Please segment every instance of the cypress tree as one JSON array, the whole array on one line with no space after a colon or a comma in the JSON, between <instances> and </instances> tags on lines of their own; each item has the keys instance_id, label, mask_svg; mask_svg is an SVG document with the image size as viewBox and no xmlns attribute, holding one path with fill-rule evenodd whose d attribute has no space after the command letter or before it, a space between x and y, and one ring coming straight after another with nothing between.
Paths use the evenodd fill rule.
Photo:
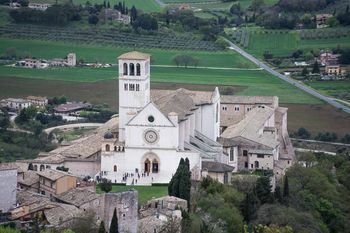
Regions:
<instances>
[{"instance_id":1,"label":"cypress tree","mask_svg":"<svg viewBox=\"0 0 350 233\"><path fill-rule=\"evenodd\" d=\"M275 201L276 200L280 203L282 203L283 200L281 192L280 186L276 186L274 194Z\"/></svg>"},{"instance_id":2,"label":"cypress tree","mask_svg":"<svg viewBox=\"0 0 350 233\"><path fill-rule=\"evenodd\" d=\"M110 229L109 228L109 233L119 233L118 224L118 220L116 210L115 208L111 222Z\"/></svg>"},{"instance_id":3,"label":"cypress tree","mask_svg":"<svg viewBox=\"0 0 350 233\"><path fill-rule=\"evenodd\" d=\"M289 187L288 176L285 176L285 178L283 190L283 198L288 198L289 196Z\"/></svg>"},{"instance_id":4,"label":"cypress tree","mask_svg":"<svg viewBox=\"0 0 350 233\"><path fill-rule=\"evenodd\" d=\"M273 197L271 192L271 188L270 179L268 176L262 176L258 178L256 185L256 194L259 199L261 202L261 204L270 203L273 201Z\"/></svg>"},{"instance_id":5,"label":"cypress tree","mask_svg":"<svg viewBox=\"0 0 350 233\"><path fill-rule=\"evenodd\" d=\"M169 183L168 188L168 193L169 195L181 198L187 200L189 207L190 201L191 181L191 173L189 169L189 161L187 157L185 161L182 157L176 172Z\"/></svg>"},{"instance_id":6,"label":"cypress tree","mask_svg":"<svg viewBox=\"0 0 350 233\"><path fill-rule=\"evenodd\" d=\"M106 233L104 223L104 221L101 221L99 228L99 232L97 233Z\"/></svg>"},{"instance_id":7,"label":"cypress tree","mask_svg":"<svg viewBox=\"0 0 350 233\"><path fill-rule=\"evenodd\" d=\"M255 191L255 189L253 189L253 190L247 193L246 192L246 197L244 202L242 211L243 213L244 220L248 222L252 219L256 212L258 208L258 200Z\"/></svg>"},{"instance_id":8,"label":"cypress tree","mask_svg":"<svg viewBox=\"0 0 350 233\"><path fill-rule=\"evenodd\" d=\"M317 61L316 60L313 66L312 73L320 73L319 65Z\"/></svg>"}]
</instances>

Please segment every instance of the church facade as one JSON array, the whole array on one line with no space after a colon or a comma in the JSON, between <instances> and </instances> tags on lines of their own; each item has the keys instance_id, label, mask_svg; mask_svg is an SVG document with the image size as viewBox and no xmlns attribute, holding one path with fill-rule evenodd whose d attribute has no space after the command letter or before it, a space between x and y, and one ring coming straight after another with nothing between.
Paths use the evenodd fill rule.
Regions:
<instances>
[{"instance_id":1,"label":"church facade","mask_svg":"<svg viewBox=\"0 0 350 233\"><path fill-rule=\"evenodd\" d=\"M115 183L125 183L129 185L150 185L154 183L168 183L175 173L181 158L189 159L193 179L198 180L203 176L212 174L223 183L228 183L232 171L243 169L270 169L274 170L280 157L281 145L277 130L275 118L277 107L272 104L249 103L249 114L238 114L240 118L230 120L234 114L223 114L223 111L231 107L237 110L236 103L225 100L225 105L221 106L222 98L217 87L211 92L201 92L182 89L171 91L150 89L150 55L134 51L122 55L118 58L119 66L119 117L118 126L106 132L102 141L101 154L101 166L100 177L108 179ZM288 164L292 163L294 151L291 156L287 156ZM222 124L221 116L225 116L224 120L226 125ZM282 168L281 174L286 169ZM245 154L240 156L240 152Z\"/></svg>"}]
</instances>

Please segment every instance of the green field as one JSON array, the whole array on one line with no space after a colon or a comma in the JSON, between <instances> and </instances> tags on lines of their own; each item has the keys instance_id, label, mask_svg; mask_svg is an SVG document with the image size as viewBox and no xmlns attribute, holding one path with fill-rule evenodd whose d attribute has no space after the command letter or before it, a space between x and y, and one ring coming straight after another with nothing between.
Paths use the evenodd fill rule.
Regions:
<instances>
[{"instance_id":1,"label":"green field","mask_svg":"<svg viewBox=\"0 0 350 233\"><path fill-rule=\"evenodd\" d=\"M247 51L259 57L262 57L264 52L267 51L271 52L274 56L288 56L299 48L305 52L309 52L311 50L329 49L338 47L339 46L342 48L346 47L350 47L350 37L333 38L323 39L317 39L301 40L298 31L292 31L285 33L280 33L280 31L276 31L275 33L268 33L268 34L260 32L254 32L250 33L250 37L249 44Z\"/></svg>"},{"instance_id":2,"label":"green field","mask_svg":"<svg viewBox=\"0 0 350 233\"><path fill-rule=\"evenodd\" d=\"M261 70L229 70L197 69L169 67L152 67L151 71L152 73L151 78L152 82L180 83L193 84L229 85L245 87L238 93L241 95L275 95L279 96L281 102L286 103L297 103L320 104L321 102L298 89L276 78ZM71 81L80 82L92 82L115 79L118 75L116 67L96 69L88 68L75 68L35 69L30 69L0 66L0 82L2 77L10 77L14 78L19 77L35 79Z\"/></svg>"},{"instance_id":3,"label":"green field","mask_svg":"<svg viewBox=\"0 0 350 233\"><path fill-rule=\"evenodd\" d=\"M133 189L137 191L138 191L139 204L146 204L148 200L150 200L153 198L157 198L168 195L168 187L164 185L165 186L133 186L117 185L113 185L112 187L112 191L110 192L117 192L128 191ZM97 192L101 194L101 191L98 186L97 188Z\"/></svg>"},{"instance_id":4,"label":"green field","mask_svg":"<svg viewBox=\"0 0 350 233\"><path fill-rule=\"evenodd\" d=\"M19 51L28 51L34 57L49 59L52 58L63 58L70 52L76 52L78 59L83 58L85 62L117 63L117 56L134 49L126 48L120 48L108 46L89 45L83 44L48 41L30 40L0 39L0 54L4 53L7 47L15 47ZM237 67L254 68L254 65L238 54L230 51L219 52L191 51L182 51L151 49L140 49L140 51L148 53L152 55L152 64L159 65L171 65L173 57L179 54L187 54L199 59L199 66L224 67Z\"/></svg>"},{"instance_id":5,"label":"green field","mask_svg":"<svg viewBox=\"0 0 350 233\"><path fill-rule=\"evenodd\" d=\"M125 4L129 9L133 6L134 6L139 10L141 10L147 13L152 12L158 12L162 11L162 8L153 0L109 0L105 2L109 1L111 6L113 6L119 2L125 2ZM104 0L73 0L73 3L77 5L82 4L80 5L85 5L87 1L89 1L92 5L98 3L96 4L101 4L105 1ZM30 2L39 3L52 3L52 4L56 3L56 0L30 0ZM69 0L59 0L57 1L61 3L71 1Z\"/></svg>"},{"instance_id":6,"label":"green field","mask_svg":"<svg viewBox=\"0 0 350 233\"><path fill-rule=\"evenodd\" d=\"M349 80L345 80L343 81L314 81L304 82L308 85L322 93L326 95L331 96L336 98L340 98L341 95L347 94L349 99L350 95L350 82Z\"/></svg>"}]
</instances>

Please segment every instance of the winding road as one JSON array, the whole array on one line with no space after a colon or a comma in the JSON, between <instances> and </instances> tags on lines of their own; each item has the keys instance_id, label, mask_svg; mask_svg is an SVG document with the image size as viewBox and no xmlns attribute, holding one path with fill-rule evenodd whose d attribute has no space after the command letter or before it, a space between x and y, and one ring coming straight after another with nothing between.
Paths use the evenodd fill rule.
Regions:
<instances>
[{"instance_id":1,"label":"winding road","mask_svg":"<svg viewBox=\"0 0 350 233\"><path fill-rule=\"evenodd\" d=\"M295 86L305 92L331 105L337 108L342 110L347 113L350 114L350 108L340 103L329 97L323 95L311 88L305 85L286 76L281 74L270 67L242 49L227 39L224 39L229 43L230 47L229 48L237 52L255 64L259 67L262 68L273 75Z\"/></svg>"}]
</instances>

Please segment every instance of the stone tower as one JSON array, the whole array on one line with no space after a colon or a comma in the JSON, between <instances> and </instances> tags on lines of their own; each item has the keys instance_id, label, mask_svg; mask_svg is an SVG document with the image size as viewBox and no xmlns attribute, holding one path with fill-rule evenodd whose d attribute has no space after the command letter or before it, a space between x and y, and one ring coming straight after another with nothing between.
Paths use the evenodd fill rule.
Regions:
<instances>
[{"instance_id":1,"label":"stone tower","mask_svg":"<svg viewBox=\"0 0 350 233\"><path fill-rule=\"evenodd\" d=\"M118 57L119 65L119 141L125 141L125 126L129 119L128 113L132 112L136 112L140 110L147 104L150 102L150 55L142 53L135 51L126 53Z\"/></svg>"}]
</instances>

